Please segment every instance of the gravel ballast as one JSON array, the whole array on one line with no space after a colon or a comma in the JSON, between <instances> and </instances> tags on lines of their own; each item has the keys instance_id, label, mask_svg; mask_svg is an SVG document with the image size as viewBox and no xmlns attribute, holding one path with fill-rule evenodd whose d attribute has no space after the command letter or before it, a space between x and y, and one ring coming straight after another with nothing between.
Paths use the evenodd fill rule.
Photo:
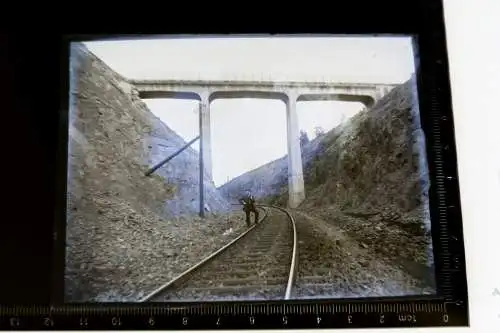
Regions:
<instances>
[{"instance_id":1,"label":"gravel ballast","mask_svg":"<svg viewBox=\"0 0 500 333\"><path fill-rule=\"evenodd\" d=\"M429 294L433 293L433 288L416 279L402 269L380 259L372 249L365 247L365 244L351 238L338 227L319 218L302 212L294 211L293 214L296 220L299 243L299 267L296 287L294 291L294 298L333 298L418 295Z\"/></svg>"},{"instance_id":2,"label":"gravel ballast","mask_svg":"<svg viewBox=\"0 0 500 333\"><path fill-rule=\"evenodd\" d=\"M203 220L197 217L187 217L169 220L165 220L145 208L139 211L132 208L130 204L123 200L102 195L94 198L93 203L102 213L94 223L88 223L85 214L77 211L72 212L71 223L80 225L76 228L68 228L67 239L72 245L66 253L68 261L66 276L67 300L77 302L118 302L123 301L132 302L137 301L229 242L246 229L242 213L237 212L230 214L207 218Z\"/></svg>"},{"instance_id":3,"label":"gravel ballast","mask_svg":"<svg viewBox=\"0 0 500 333\"><path fill-rule=\"evenodd\" d=\"M287 216L278 210L269 209L268 218L235 243L224 252L196 270L180 283L167 288L151 298L153 302L170 301L208 301L267 300L279 300L284 298L290 271L290 266L292 258L293 238L292 228Z\"/></svg>"}]
</instances>

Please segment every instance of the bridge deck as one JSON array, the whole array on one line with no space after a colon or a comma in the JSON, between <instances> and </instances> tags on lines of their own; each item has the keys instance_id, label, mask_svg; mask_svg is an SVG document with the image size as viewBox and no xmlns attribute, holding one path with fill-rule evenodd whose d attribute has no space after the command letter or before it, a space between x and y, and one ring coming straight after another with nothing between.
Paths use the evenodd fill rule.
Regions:
<instances>
[{"instance_id":1,"label":"bridge deck","mask_svg":"<svg viewBox=\"0 0 500 333\"><path fill-rule=\"evenodd\" d=\"M360 83L338 82L290 81L241 81L219 80L139 80L129 79L129 83L137 86L146 85L177 86L206 87L225 87L229 86L234 87L275 87L277 86L285 88L346 88L350 87L355 88L372 88L376 87L381 88L393 88L401 84L391 83Z\"/></svg>"}]
</instances>

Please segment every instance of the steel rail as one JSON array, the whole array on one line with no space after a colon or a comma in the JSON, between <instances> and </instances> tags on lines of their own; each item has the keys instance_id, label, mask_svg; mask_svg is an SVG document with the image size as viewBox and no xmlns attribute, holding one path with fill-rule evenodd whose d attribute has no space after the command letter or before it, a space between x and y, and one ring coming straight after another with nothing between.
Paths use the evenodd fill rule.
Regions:
<instances>
[{"instance_id":1,"label":"steel rail","mask_svg":"<svg viewBox=\"0 0 500 333\"><path fill-rule=\"evenodd\" d=\"M257 224L255 224L247 230L241 234L229 243L224 246L211 254L176 277L153 291L151 293L139 300L139 302L145 302L162 292L169 287L173 285L188 276L196 270L200 268L213 259L217 256L224 252L233 245L237 242L242 239L257 227L261 225L268 216L268 211L265 209L261 209L264 211L264 215Z\"/></svg>"},{"instance_id":2,"label":"steel rail","mask_svg":"<svg viewBox=\"0 0 500 333\"><path fill-rule=\"evenodd\" d=\"M260 207L267 207L277 209L285 213L289 219L290 222L293 228L293 244L292 259L290 267L289 276L287 286L285 293L285 301L290 299L293 286L294 286L297 275L298 263L298 239L296 225L295 221L292 215L285 209L277 206L271 205L257 205Z\"/></svg>"}]
</instances>

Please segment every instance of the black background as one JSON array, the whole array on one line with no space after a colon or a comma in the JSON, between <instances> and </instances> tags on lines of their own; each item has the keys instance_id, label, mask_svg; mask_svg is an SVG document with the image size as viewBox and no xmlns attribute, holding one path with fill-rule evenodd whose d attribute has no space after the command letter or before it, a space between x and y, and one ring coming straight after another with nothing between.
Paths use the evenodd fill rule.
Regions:
<instances>
[{"instance_id":1,"label":"black background","mask_svg":"<svg viewBox=\"0 0 500 333\"><path fill-rule=\"evenodd\" d=\"M440 1L425 0L412 2L400 1L356 2L315 5L311 3L301 6L289 4L275 8L248 2L237 9L212 7L206 10L184 10L180 7L159 10L157 19L151 12L140 15L138 11L129 18L117 11L104 14L104 9L91 15L83 10L74 10L65 14L59 9L59 20L45 15L46 21L30 22L16 33L0 33L0 63L2 102L2 186L3 192L0 240L0 261L2 265L0 280L0 304L61 304L63 295L64 225L53 223L63 215L64 202L65 158L64 150L68 134L60 136L67 128L64 120L68 94L68 48L70 40L85 40L111 36L110 27L137 34L145 34L145 29L139 23L157 27L148 32L159 34L295 33L348 34L414 34L418 36L421 71L418 76L422 125L429 134L431 121L430 115L432 91L438 92L439 111L442 116L441 129L443 145L448 146L444 152L446 176L452 177L447 186L447 202L450 207L448 229L455 240L451 245L454 257L458 258L461 271L453 277L454 290L453 297L467 304L467 294L462 229L456 167L456 158L442 5ZM69 25L78 23L83 27L96 28L99 22L108 35L97 34L79 35L70 33ZM434 228L433 234L438 279L441 268L438 230ZM61 28L67 23L66 33L44 31L45 27ZM436 196L431 191L432 217L436 218ZM431 177L435 176L431 154L429 154ZM434 139L428 135L427 140L430 148ZM55 232L59 241L53 241ZM132 10L147 9L138 7ZM300 14L293 15L292 10Z\"/></svg>"}]
</instances>

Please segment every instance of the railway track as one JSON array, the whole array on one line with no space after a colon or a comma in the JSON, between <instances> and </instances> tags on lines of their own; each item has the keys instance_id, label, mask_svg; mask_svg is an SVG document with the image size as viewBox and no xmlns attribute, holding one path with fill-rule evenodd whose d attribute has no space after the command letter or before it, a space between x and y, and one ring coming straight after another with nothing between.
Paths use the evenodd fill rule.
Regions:
<instances>
[{"instance_id":1,"label":"railway track","mask_svg":"<svg viewBox=\"0 0 500 333\"><path fill-rule=\"evenodd\" d=\"M141 302L207 301L268 300L277 300L290 298L297 273L297 236L295 222L292 216L285 210L279 207L259 205L259 209L264 210L264 215L259 223L253 226L227 245L215 252L174 279L156 290L141 300Z\"/></svg>"}]
</instances>

